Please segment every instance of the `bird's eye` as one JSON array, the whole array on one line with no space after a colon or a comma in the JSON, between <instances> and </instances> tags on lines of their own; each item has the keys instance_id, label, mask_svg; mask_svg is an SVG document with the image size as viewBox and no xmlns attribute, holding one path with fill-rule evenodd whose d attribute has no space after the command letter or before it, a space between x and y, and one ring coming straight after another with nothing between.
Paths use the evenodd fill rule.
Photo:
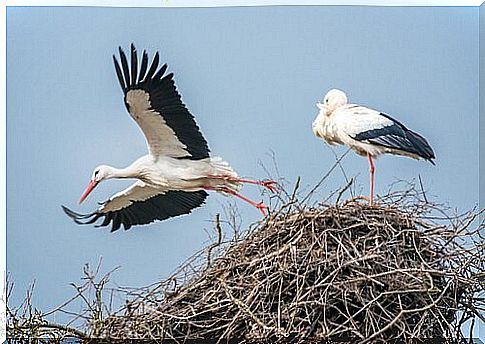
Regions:
<instances>
[{"instance_id":1,"label":"bird's eye","mask_svg":"<svg viewBox=\"0 0 485 344\"><path fill-rule=\"evenodd\" d=\"M94 176L98 176L97 175L99 172L99 170L97 170L94 172Z\"/></svg>"}]
</instances>

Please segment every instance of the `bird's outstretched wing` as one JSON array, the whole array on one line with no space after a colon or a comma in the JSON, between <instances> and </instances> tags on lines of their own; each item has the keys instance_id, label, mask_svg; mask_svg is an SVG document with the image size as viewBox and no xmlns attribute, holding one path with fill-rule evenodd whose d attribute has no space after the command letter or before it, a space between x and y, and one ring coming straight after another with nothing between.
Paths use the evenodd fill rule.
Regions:
<instances>
[{"instance_id":1,"label":"bird's outstretched wing","mask_svg":"<svg viewBox=\"0 0 485 344\"><path fill-rule=\"evenodd\" d=\"M355 140L364 142L407 153L428 160L434 164L433 160L435 156L433 151L427 140L417 133L406 128L403 124L386 114L361 106L352 105L343 110L347 112L348 116L339 116L339 121L341 126L346 133Z\"/></svg>"},{"instance_id":2,"label":"bird's outstretched wing","mask_svg":"<svg viewBox=\"0 0 485 344\"><path fill-rule=\"evenodd\" d=\"M159 68L159 53L156 53L151 64L148 69L148 54L143 50L140 66L138 63L137 51L132 43L131 48L131 61L130 66L123 50L119 48L121 66L115 55L113 55L114 65L119 82L124 93L124 100L128 111L144 133L147 143L149 152L153 157L168 156L176 158L201 159L209 157L209 149L206 141L202 135L193 117L183 103L174 83L173 73L165 74L167 67L166 63Z\"/></svg>"},{"instance_id":3,"label":"bird's outstretched wing","mask_svg":"<svg viewBox=\"0 0 485 344\"><path fill-rule=\"evenodd\" d=\"M103 222L95 226L99 227L102 226L107 226L112 223L111 232L118 230L122 224L126 230L135 225L147 224L157 220L164 220L168 218L190 213L192 209L196 208L203 204L208 194L204 191L187 192L183 191L168 191L164 192L159 189L147 185L141 181L137 181L126 189L114 195L107 201L103 203L99 209L92 213L86 214L79 214L62 205L63 211L78 224L92 224L102 217Z\"/></svg>"}]
</instances>

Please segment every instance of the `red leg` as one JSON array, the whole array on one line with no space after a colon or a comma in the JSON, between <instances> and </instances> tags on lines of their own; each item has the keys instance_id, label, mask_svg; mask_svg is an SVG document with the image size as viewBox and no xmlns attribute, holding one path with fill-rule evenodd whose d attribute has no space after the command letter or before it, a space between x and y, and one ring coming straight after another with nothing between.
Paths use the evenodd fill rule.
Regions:
<instances>
[{"instance_id":1,"label":"red leg","mask_svg":"<svg viewBox=\"0 0 485 344\"><path fill-rule=\"evenodd\" d=\"M253 184L262 186L270 190L271 192L276 193L277 191L276 186L275 188L274 184L277 184L276 181L269 180L261 181L237 178L225 176L209 175L208 178L218 179L222 179L235 182Z\"/></svg>"},{"instance_id":2,"label":"red leg","mask_svg":"<svg viewBox=\"0 0 485 344\"><path fill-rule=\"evenodd\" d=\"M373 206L374 187L374 166L372 158L372 156L368 153L367 155L369 163L370 182L370 190L369 205L372 206Z\"/></svg>"},{"instance_id":3,"label":"red leg","mask_svg":"<svg viewBox=\"0 0 485 344\"><path fill-rule=\"evenodd\" d=\"M265 209L267 209L267 207L261 202L257 203L226 187L220 187L216 188L212 187L205 187L203 188L207 190L220 191L230 194L246 202L255 207L265 216L267 215Z\"/></svg>"}]
</instances>

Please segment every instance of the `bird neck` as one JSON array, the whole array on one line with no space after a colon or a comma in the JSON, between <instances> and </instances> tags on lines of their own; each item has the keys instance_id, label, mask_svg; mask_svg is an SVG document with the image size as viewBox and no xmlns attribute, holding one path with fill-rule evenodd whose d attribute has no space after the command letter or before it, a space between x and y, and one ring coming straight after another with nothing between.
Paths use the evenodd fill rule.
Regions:
<instances>
[{"instance_id":1,"label":"bird neck","mask_svg":"<svg viewBox=\"0 0 485 344\"><path fill-rule=\"evenodd\" d=\"M120 169L112 167L111 166L110 172L108 176L108 178L136 178L137 174L131 167L130 165L129 167Z\"/></svg>"},{"instance_id":2,"label":"bird neck","mask_svg":"<svg viewBox=\"0 0 485 344\"><path fill-rule=\"evenodd\" d=\"M329 115L326 111L325 109L322 109L317 116L314 121L314 125L323 125L328 121Z\"/></svg>"}]
</instances>

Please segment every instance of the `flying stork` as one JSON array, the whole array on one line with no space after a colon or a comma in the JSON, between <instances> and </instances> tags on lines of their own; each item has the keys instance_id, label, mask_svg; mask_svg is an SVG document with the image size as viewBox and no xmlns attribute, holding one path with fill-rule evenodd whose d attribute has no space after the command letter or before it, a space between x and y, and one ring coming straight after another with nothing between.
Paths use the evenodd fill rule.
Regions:
<instances>
[{"instance_id":1,"label":"flying stork","mask_svg":"<svg viewBox=\"0 0 485 344\"><path fill-rule=\"evenodd\" d=\"M261 181L241 179L228 163L217 157L210 157L208 146L193 117L181 100L173 79L173 73L166 74L167 63L159 68L159 52L155 54L149 67L147 52L143 51L140 66L138 62L137 51L132 43L130 67L123 49L119 48L120 64L113 54L115 70L124 95L124 102L129 113L144 134L148 148L148 154L134 161L130 166L120 169L105 165L101 165L95 168L88 185L79 200L80 204L101 181L113 178L131 178L138 179L130 187L113 195L94 212L87 214L78 214L63 206L63 211L78 224L94 224L99 218L103 220L98 226L107 226L112 223L111 231L117 231L122 224L126 230L135 225L141 225L189 213L193 209L202 205L208 195L207 191L215 191L225 195L235 196L255 207L264 215L266 206L261 202L257 203L239 194L242 183L258 184L275 192L274 181Z\"/></svg>"},{"instance_id":2,"label":"flying stork","mask_svg":"<svg viewBox=\"0 0 485 344\"><path fill-rule=\"evenodd\" d=\"M355 104L348 104L347 96L342 90L332 89L325 95L323 103L316 104L319 109L319 113L313 123L312 128L315 135L331 145L338 144L346 145L361 156L367 156L369 164L370 186L369 204L373 206L374 186L374 169L373 158L386 153L405 156L417 159L421 158L429 161L434 165L433 159L435 158L434 152L426 140L420 135L408 129L401 123L384 113Z\"/></svg>"}]
</instances>

